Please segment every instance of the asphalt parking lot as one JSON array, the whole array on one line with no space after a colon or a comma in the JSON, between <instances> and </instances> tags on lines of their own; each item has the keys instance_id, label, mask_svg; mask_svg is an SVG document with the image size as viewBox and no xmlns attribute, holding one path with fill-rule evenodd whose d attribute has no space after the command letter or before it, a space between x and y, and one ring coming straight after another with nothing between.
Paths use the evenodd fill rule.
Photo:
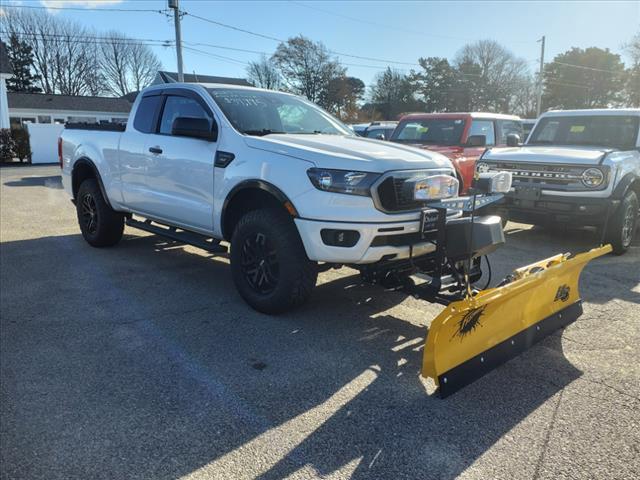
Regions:
<instances>
[{"instance_id":1,"label":"asphalt parking lot","mask_svg":"<svg viewBox=\"0 0 640 480\"><path fill-rule=\"evenodd\" d=\"M440 308L398 294L360 285L354 271L348 269L322 274L311 303L293 313L273 318L254 312L241 301L232 284L226 260L128 228L123 241L112 249L91 249L80 236L73 208L60 186L57 166L0 168L0 314L0 388L1 478L110 478L254 478L489 479L639 478L640 472L640 241L623 257L605 256L589 265L581 278L585 312L578 321L444 401L433 395L432 385L418 377L426 328ZM587 250L599 241L594 232L575 230L556 232L510 223L507 228L507 245L493 255L495 277L503 276L514 268L555 253Z\"/></svg>"}]
</instances>

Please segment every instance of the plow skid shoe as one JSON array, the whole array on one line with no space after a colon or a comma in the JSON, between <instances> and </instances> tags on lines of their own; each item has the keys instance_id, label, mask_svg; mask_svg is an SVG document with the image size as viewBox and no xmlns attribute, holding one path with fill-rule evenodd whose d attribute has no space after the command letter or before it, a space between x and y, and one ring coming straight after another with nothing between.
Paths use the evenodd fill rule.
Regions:
<instances>
[{"instance_id":1,"label":"plow skid shoe","mask_svg":"<svg viewBox=\"0 0 640 480\"><path fill-rule=\"evenodd\" d=\"M565 255L557 255L515 270L509 283L498 287L485 290L472 297L451 303L433 320L427 336L423 360L422 375L433 378L439 388L440 397L445 397L474 381L498 366L513 358L556 330L575 321L583 311L578 286L580 273L588 262L611 251L611 245L606 245L569 258Z\"/></svg>"}]
</instances>

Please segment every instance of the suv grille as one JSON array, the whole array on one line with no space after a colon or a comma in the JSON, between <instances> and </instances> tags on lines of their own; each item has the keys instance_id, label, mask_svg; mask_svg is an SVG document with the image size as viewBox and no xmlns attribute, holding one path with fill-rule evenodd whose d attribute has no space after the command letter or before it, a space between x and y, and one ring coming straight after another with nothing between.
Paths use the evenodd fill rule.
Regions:
<instances>
[{"instance_id":1,"label":"suv grille","mask_svg":"<svg viewBox=\"0 0 640 480\"><path fill-rule=\"evenodd\" d=\"M520 164L513 162L499 162L497 163L490 163L490 171L507 171L513 173L513 186L532 186L549 189L576 190L584 190L586 189L582 181L582 173L592 166L576 165L564 165L526 164ZM608 183L606 167L598 166L605 174L605 181L603 187Z\"/></svg>"}]
</instances>

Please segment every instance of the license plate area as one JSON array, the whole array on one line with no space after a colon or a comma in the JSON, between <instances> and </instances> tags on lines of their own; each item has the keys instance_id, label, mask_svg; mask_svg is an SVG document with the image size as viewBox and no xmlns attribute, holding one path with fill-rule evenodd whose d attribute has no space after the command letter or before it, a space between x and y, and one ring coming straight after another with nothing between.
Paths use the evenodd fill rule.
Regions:
<instances>
[{"instance_id":1,"label":"license plate area","mask_svg":"<svg viewBox=\"0 0 640 480\"><path fill-rule=\"evenodd\" d=\"M515 197L522 200L534 201L540 199L541 193L540 189L535 187L517 186L515 189Z\"/></svg>"},{"instance_id":2,"label":"license plate area","mask_svg":"<svg viewBox=\"0 0 640 480\"><path fill-rule=\"evenodd\" d=\"M420 230L422 234L431 233L437 231L437 226L439 215L438 211L434 210L422 210L421 217Z\"/></svg>"}]
</instances>

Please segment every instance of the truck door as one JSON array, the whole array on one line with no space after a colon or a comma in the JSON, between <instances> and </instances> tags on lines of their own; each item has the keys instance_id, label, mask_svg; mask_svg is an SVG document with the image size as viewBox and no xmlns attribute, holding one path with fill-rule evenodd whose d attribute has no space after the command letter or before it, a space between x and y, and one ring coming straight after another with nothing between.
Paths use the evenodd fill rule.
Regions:
<instances>
[{"instance_id":1,"label":"truck door","mask_svg":"<svg viewBox=\"0 0 640 480\"><path fill-rule=\"evenodd\" d=\"M207 120L211 129L217 128L213 113L203 100L194 92L187 90L172 89L170 93L165 95L156 132L146 135L145 152L148 160L145 177L146 187L145 209L151 217L206 233L213 231L213 209L214 163L217 146L217 141L172 134L173 123L179 117L202 118Z\"/></svg>"},{"instance_id":2,"label":"truck door","mask_svg":"<svg viewBox=\"0 0 640 480\"><path fill-rule=\"evenodd\" d=\"M141 98L135 112L135 116L128 124L126 131L122 133L119 146L119 162L121 189L125 205L133 211L144 214L147 210L146 203L148 196L146 179L148 164L148 153L145 148L148 135L156 131L160 109L163 99L159 90L149 92Z\"/></svg>"}]
</instances>

